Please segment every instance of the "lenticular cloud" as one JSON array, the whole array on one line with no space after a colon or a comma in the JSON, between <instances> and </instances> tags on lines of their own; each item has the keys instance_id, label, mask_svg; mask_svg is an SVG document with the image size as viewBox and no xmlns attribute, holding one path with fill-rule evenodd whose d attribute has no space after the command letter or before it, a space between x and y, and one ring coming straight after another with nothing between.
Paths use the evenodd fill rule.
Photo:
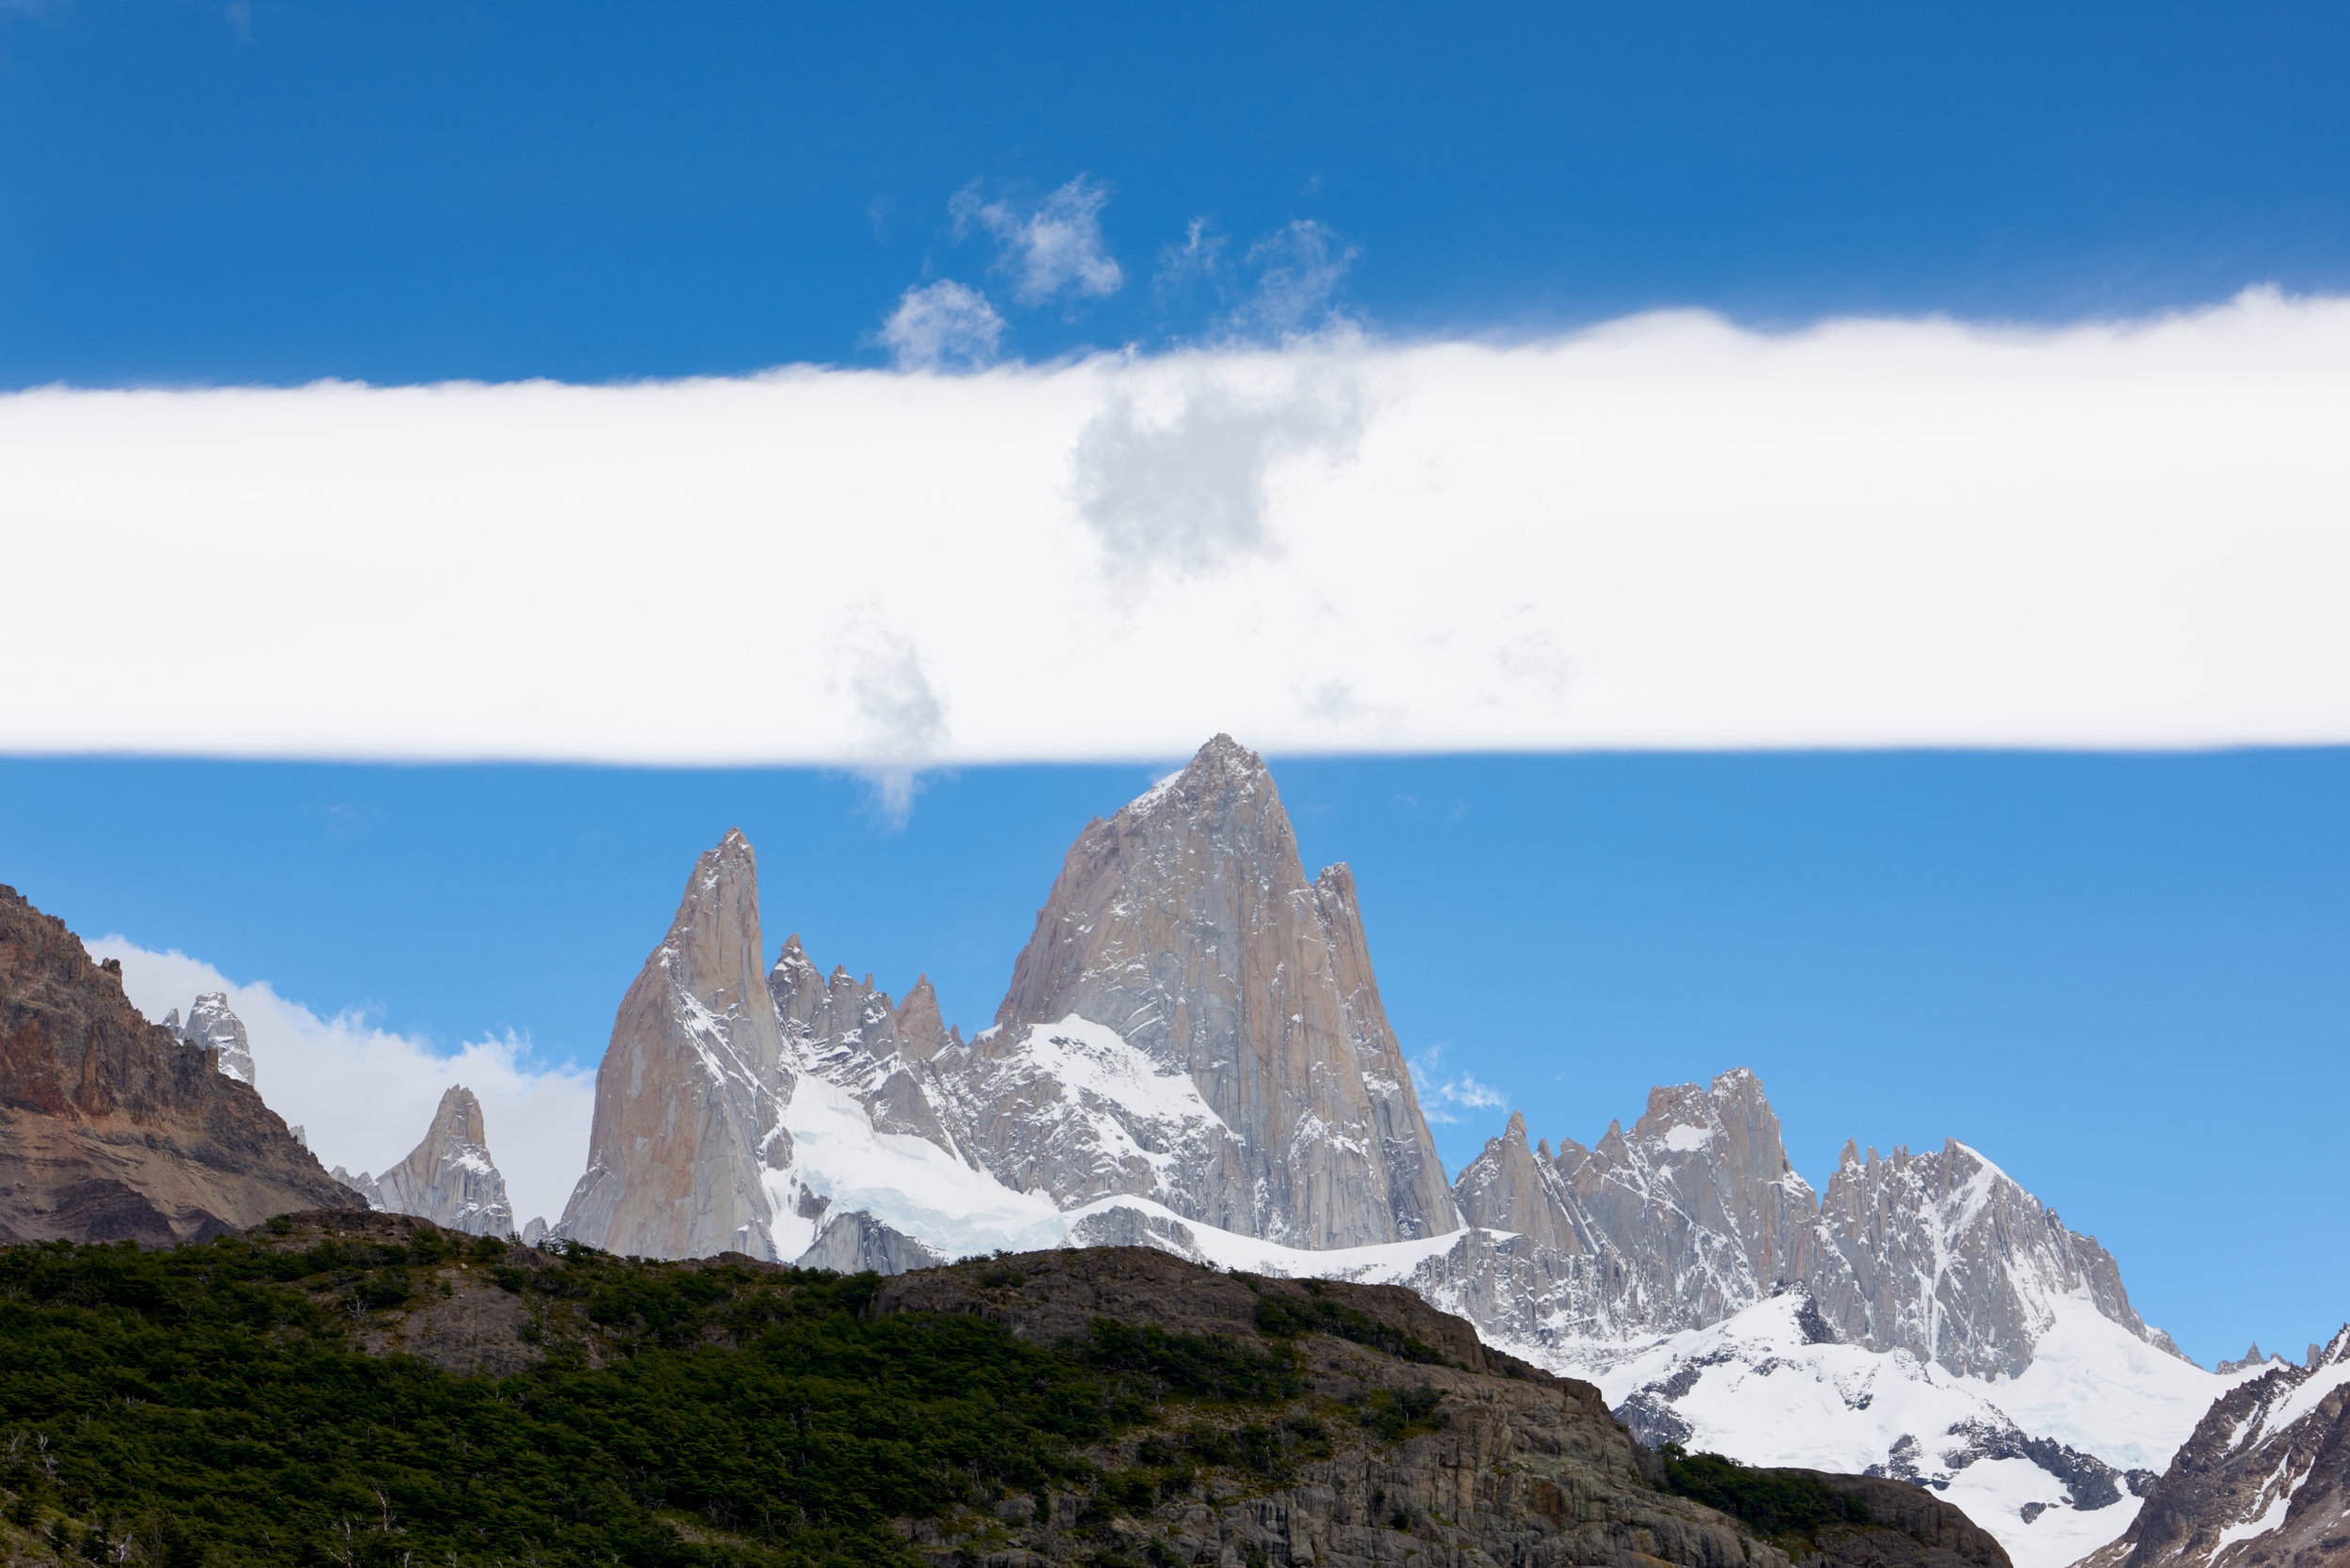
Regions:
<instances>
[{"instance_id":1,"label":"lenticular cloud","mask_svg":"<svg viewBox=\"0 0 2350 1568\"><path fill-rule=\"evenodd\" d=\"M14 667L0 748L275 756L919 765L1178 754L1219 729L1279 751L1925 745L2170 746L2350 741L2350 618L2339 613L2350 552L2350 303L2253 292L2217 308L2152 320L2034 331L1861 320L1763 336L1698 313L1643 317L1543 342L1391 344L1335 338L948 374L795 368L748 378L638 384L24 392L0 399L0 531L8 539ZM874 649L921 675L919 725L876 719ZM1188 441L1214 471L1168 472Z\"/></svg>"}]
</instances>

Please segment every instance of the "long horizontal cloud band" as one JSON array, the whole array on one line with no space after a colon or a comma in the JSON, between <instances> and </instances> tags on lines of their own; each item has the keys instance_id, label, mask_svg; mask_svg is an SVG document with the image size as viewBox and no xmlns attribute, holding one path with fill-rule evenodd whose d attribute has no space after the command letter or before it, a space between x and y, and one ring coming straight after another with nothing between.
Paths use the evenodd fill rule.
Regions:
<instances>
[{"instance_id":1,"label":"long horizontal cloud band","mask_svg":"<svg viewBox=\"0 0 2350 1568\"><path fill-rule=\"evenodd\" d=\"M15 674L0 709L0 748L291 756L873 764L1170 756L1220 729L1277 751L1907 745L2169 746L2350 741L2350 302L2254 294L2196 315L2042 332L1867 321L1763 337L1698 315L1652 316L1528 346L1328 342L937 375L794 368L758 377L647 384L27 392L0 399L0 495Z\"/></svg>"}]
</instances>

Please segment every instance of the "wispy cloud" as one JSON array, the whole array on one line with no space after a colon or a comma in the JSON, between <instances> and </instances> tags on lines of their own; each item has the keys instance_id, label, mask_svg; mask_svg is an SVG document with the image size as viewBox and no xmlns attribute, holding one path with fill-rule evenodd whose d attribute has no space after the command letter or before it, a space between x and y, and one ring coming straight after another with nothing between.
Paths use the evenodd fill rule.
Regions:
<instances>
[{"instance_id":1,"label":"wispy cloud","mask_svg":"<svg viewBox=\"0 0 2350 1568\"><path fill-rule=\"evenodd\" d=\"M1314 220L1297 220L1254 243L1245 259L1256 275L1252 294L1233 315L1233 325L1246 335L1284 338L1351 327L1355 322L1339 308L1345 279L1361 251L1328 226Z\"/></svg>"},{"instance_id":2,"label":"wispy cloud","mask_svg":"<svg viewBox=\"0 0 2350 1568\"><path fill-rule=\"evenodd\" d=\"M1465 1072L1446 1075L1441 1070L1442 1057L1449 1046L1442 1042L1407 1059L1423 1114L1432 1123L1457 1124L1462 1121L1460 1111L1499 1109L1508 1104L1501 1093Z\"/></svg>"},{"instance_id":3,"label":"wispy cloud","mask_svg":"<svg viewBox=\"0 0 2350 1568\"><path fill-rule=\"evenodd\" d=\"M1114 293L1123 285L1124 273L1111 254L1098 216L1114 189L1081 174L1031 206L1008 197L987 200L978 181L959 192L949 204L958 239L977 229L991 235L998 244L997 267L1011 276L1015 300L1035 306L1066 295L1099 298Z\"/></svg>"},{"instance_id":4,"label":"wispy cloud","mask_svg":"<svg viewBox=\"0 0 2350 1568\"><path fill-rule=\"evenodd\" d=\"M224 992L251 1037L258 1093L290 1124L304 1126L309 1146L325 1166L377 1172L404 1157L424 1137L444 1090L458 1082L473 1090L482 1104L490 1148L507 1184L519 1223L537 1214L556 1220L585 1167L595 1076L589 1070L539 1066L526 1040L510 1034L466 1043L450 1052L374 1026L354 1010L324 1017L277 994L268 982L235 983L211 964L175 950L156 952L112 934L86 945L94 958L121 961L125 994L153 1022L176 1008L184 1014L199 993Z\"/></svg>"},{"instance_id":5,"label":"wispy cloud","mask_svg":"<svg viewBox=\"0 0 2350 1568\"><path fill-rule=\"evenodd\" d=\"M975 368L995 360L1007 324L982 292L950 279L907 289L880 332L880 339L901 369Z\"/></svg>"},{"instance_id":6,"label":"wispy cloud","mask_svg":"<svg viewBox=\"0 0 2350 1568\"><path fill-rule=\"evenodd\" d=\"M1362 252L1335 229L1316 220L1295 220L1259 238L1234 262L1229 237L1219 233L1207 216L1191 219L1182 243L1162 247L1152 280L1153 294L1163 310L1201 292L1213 303L1214 323L1209 337L1227 343L1280 343L1305 337L1358 333L1361 324L1342 307L1346 279Z\"/></svg>"}]
</instances>

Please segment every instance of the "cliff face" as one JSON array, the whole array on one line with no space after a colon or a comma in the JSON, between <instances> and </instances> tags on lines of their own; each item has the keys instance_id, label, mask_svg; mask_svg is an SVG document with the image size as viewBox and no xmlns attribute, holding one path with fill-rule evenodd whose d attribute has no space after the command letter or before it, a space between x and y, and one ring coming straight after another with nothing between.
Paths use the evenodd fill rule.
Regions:
<instances>
[{"instance_id":1,"label":"cliff face","mask_svg":"<svg viewBox=\"0 0 2350 1568\"><path fill-rule=\"evenodd\" d=\"M1007 1180L1039 1185L1065 1205L1120 1192L1146 1198L1219 1228L1311 1248L1355 1247L1457 1230L1460 1220L1372 979L1350 878L1341 866L1308 883L1274 782L1257 756L1219 735L1182 773L1082 833L1066 856L990 1031L935 1064L955 1093L974 1157Z\"/></svg>"},{"instance_id":2,"label":"cliff face","mask_svg":"<svg viewBox=\"0 0 2350 1568\"><path fill-rule=\"evenodd\" d=\"M2280 1568L2335 1568L2350 1561L2350 1325L2324 1347L2312 1346L2306 1367L2275 1360L2266 1374L2235 1388L2214 1404L2147 1496L2145 1505L2126 1533L2083 1561L2080 1568L2233 1568L2270 1563Z\"/></svg>"},{"instance_id":3,"label":"cliff face","mask_svg":"<svg viewBox=\"0 0 2350 1568\"><path fill-rule=\"evenodd\" d=\"M792 1148L778 1118L778 1096L790 1090L778 1022L761 961L756 864L749 841L734 830L697 862L669 931L623 997L598 1078L588 1169L575 1187L558 1229L566 1235L613 1252L676 1258L734 1250L770 1258L774 1212L762 1173L789 1167Z\"/></svg>"},{"instance_id":4,"label":"cliff face","mask_svg":"<svg viewBox=\"0 0 2350 1568\"><path fill-rule=\"evenodd\" d=\"M27 1239L135 1240L150 1246L205 1237L290 1211L344 1204L352 1200L245 1082L222 1073L216 1050L181 1043L167 1027L148 1024L123 995L118 965L93 964L78 938L11 888L0 887L0 1230Z\"/></svg>"}]
</instances>

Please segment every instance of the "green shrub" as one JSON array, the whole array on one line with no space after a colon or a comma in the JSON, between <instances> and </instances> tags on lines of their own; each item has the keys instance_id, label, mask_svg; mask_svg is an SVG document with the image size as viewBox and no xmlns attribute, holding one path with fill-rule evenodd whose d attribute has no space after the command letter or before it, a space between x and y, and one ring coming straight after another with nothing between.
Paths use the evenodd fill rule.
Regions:
<instances>
[{"instance_id":1,"label":"green shrub","mask_svg":"<svg viewBox=\"0 0 2350 1568\"><path fill-rule=\"evenodd\" d=\"M141 1562L448 1563L789 1564L818 1568L907 1568L920 1560L889 1523L1012 1495L1095 1494L1133 1510L1187 1488L1200 1461L1277 1472L1327 1442L1321 1429L1261 1414L1301 1388L1293 1355L1100 1320L1080 1341L1040 1348L972 1315L865 1314L876 1277L630 1262L572 1245L546 1265L509 1266L503 1243L457 1243L422 1231L402 1247L328 1238L304 1248L257 1247L240 1238L168 1251L50 1244L0 1247L0 1454L20 1433L10 1512L51 1483L30 1455L45 1453L79 1532L130 1536ZM441 1285L431 1271L453 1254L529 1301L552 1348L539 1367L502 1379L458 1375L410 1356L363 1355L358 1337L373 1315ZM1246 1435L1158 1440L1136 1472L1102 1477L1080 1451L1136 1424L1164 1420L1169 1400L1189 1410L1243 1414ZM563 1314L596 1326L603 1364L592 1368Z\"/></svg>"},{"instance_id":2,"label":"green shrub","mask_svg":"<svg viewBox=\"0 0 2350 1568\"><path fill-rule=\"evenodd\" d=\"M1307 1333L1320 1333L1363 1344L1405 1360L1427 1364L1443 1364L1447 1359L1439 1351L1405 1332L1359 1310L1330 1300L1314 1292L1302 1303L1276 1294L1261 1294L1254 1309L1254 1321L1260 1331L1276 1338L1289 1338Z\"/></svg>"},{"instance_id":3,"label":"green shrub","mask_svg":"<svg viewBox=\"0 0 2350 1568\"><path fill-rule=\"evenodd\" d=\"M1764 1537L1810 1538L1823 1526L1841 1523L1868 1525L1873 1517L1864 1500L1840 1493L1814 1478L1750 1468L1736 1461L1709 1451L1687 1455L1676 1445L1666 1446L1667 1489L1733 1516Z\"/></svg>"}]
</instances>

